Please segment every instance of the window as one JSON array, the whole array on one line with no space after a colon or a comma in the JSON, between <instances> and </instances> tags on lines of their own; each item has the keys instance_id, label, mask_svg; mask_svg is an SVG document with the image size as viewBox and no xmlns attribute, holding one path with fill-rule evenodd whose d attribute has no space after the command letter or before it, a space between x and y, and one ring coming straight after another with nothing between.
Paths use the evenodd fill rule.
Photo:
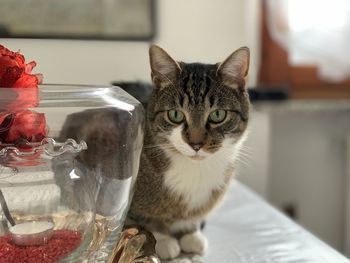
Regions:
<instances>
[{"instance_id":1,"label":"window","mask_svg":"<svg viewBox=\"0 0 350 263\"><path fill-rule=\"evenodd\" d=\"M265 84L287 84L290 88L292 97L297 98L350 98L350 53L347 48L350 41L350 1L346 0L265 0L263 7L262 48L262 64L260 74L260 81Z\"/></svg>"}]
</instances>

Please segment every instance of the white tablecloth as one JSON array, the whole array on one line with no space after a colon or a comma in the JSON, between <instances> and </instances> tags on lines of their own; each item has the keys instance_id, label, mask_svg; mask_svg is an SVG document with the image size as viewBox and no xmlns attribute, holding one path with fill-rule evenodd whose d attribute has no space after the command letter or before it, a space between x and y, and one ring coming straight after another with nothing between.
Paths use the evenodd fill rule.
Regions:
<instances>
[{"instance_id":1,"label":"white tablecloth","mask_svg":"<svg viewBox=\"0 0 350 263\"><path fill-rule=\"evenodd\" d=\"M325 262L334 263L350 262L350 260L346 258L329 246L286 217L255 194L243 185L233 181L222 205L210 215L204 231L209 240L209 250L203 262L214 263L269 263L290 262L299 263L308 262L321 263Z\"/></svg>"}]
</instances>

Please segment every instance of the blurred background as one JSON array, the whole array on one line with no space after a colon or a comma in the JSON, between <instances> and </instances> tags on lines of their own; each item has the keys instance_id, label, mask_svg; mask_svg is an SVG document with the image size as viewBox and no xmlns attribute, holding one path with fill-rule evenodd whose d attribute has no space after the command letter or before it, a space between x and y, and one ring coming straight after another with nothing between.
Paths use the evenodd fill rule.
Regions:
<instances>
[{"instance_id":1,"label":"blurred background","mask_svg":"<svg viewBox=\"0 0 350 263\"><path fill-rule=\"evenodd\" d=\"M21 50L28 60L35 60L38 64L34 72L43 73L45 83L84 84L110 84L115 81L150 81L148 50L150 43L156 43L163 47L175 58L181 61L215 63L221 61L240 46L248 46L251 51L250 75L248 85L253 105L249 136L241 157L238 179L249 186L265 199L339 251L350 255L350 56L348 49L350 41L350 2L346 0L151 0L77 0L73 1L31 0L24 4L18 0L0 0L0 43L13 50Z\"/></svg>"}]
</instances>

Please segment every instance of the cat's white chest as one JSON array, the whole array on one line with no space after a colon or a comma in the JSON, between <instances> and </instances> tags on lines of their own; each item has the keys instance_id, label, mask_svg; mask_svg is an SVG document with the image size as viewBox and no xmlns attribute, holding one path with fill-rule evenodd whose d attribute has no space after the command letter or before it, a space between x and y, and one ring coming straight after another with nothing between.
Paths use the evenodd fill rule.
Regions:
<instances>
[{"instance_id":1,"label":"cat's white chest","mask_svg":"<svg viewBox=\"0 0 350 263\"><path fill-rule=\"evenodd\" d=\"M165 186L176 194L182 197L186 203L189 209L194 209L199 208L207 203L211 197L212 191L223 187L225 183L226 171L232 159L230 158L224 158L219 154L216 156L199 161L193 161L179 154L175 155L171 156L171 166L164 176L164 182Z\"/></svg>"}]
</instances>

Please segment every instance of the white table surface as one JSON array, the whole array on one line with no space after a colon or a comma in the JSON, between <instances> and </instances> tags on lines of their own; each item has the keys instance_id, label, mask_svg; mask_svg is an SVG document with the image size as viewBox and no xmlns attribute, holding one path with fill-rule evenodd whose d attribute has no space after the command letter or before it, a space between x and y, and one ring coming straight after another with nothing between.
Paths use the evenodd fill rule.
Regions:
<instances>
[{"instance_id":1,"label":"white table surface","mask_svg":"<svg viewBox=\"0 0 350 263\"><path fill-rule=\"evenodd\" d=\"M209 240L209 250L204 258L204 263L272 263L285 262L304 263L308 262L323 263L323 262L336 263L350 262L350 260L311 234L288 218L263 200L242 184L235 181L232 183L224 201L209 217L204 231Z\"/></svg>"}]
</instances>

